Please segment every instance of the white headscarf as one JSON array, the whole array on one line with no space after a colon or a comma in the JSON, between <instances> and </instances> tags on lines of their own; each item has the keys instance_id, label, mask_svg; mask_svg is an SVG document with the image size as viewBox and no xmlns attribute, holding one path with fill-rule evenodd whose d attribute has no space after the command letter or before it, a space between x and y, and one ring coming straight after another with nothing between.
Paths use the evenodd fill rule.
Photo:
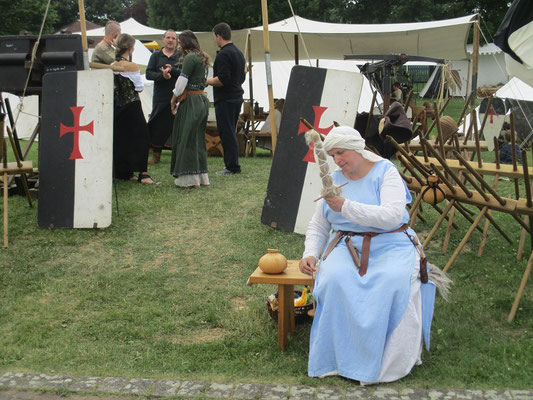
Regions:
<instances>
[{"instance_id":1,"label":"white headscarf","mask_svg":"<svg viewBox=\"0 0 533 400\"><path fill-rule=\"evenodd\" d=\"M340 127L335 127L329 132L324 141L324 147L327 152L335 148L339 148L353 150L361 154L366 159L372 162L377 162L383 160L384 158L372 152L365 149L365 141L361 136L359 132L353 128L346 126L338 126Z\"/></svg>"}]
</instances>

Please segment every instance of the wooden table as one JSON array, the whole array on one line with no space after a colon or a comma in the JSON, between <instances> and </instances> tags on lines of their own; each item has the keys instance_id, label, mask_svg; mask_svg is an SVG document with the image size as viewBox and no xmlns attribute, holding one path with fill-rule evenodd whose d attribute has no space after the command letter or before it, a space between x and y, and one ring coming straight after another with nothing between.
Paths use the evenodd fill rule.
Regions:
<instances>
[{"instance_id":1,"label":"wooden table","mask_svg":"<svg viewBox=\"0 0 533 400\"><path fill-rule=\"evenodd\" d=\"M278 301L279 305L278 316L278 345L281 350L285 349L287 342L288 333L294 333L295 329L294 300L294 285L313 285L314 282L311 276L301 273L298 266L300 260L288 260L288 267L283 273L277 274L264 274L259 267L252 273L248 281L249 285L256 283L278 284Z\"/></svg>"}]
</instances>

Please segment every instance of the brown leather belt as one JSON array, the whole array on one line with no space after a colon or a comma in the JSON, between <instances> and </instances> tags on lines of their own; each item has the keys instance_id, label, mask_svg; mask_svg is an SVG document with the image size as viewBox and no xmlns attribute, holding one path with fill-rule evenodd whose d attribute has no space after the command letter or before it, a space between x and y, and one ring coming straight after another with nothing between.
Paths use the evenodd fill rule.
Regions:
<instances>
[{"instance_id":1,"label":"brown leather belt","mask_svg":"<svg viewBox=\"0 0 533 400\"><path fill-rule=\"evenodd\" d=\"M178 97L178 102L182 102L185 101L188 95L203 94L205 94L204 90L186 90L179 96Z\"/></svg>"},{"instance_id":2,"label":"brown leather belt","mask_svg":"<svg viewBox=\"0 0 533 400\"><path fill-rule=\"evenodd\" d=\"M359 268L359 275L364 276L367 272L371 239L374 237L383 233L394 233L405 232L408 228L408 224L403 224L402 226L392 231L379 233L375 232L361 232L341 231L337 231L337 233L326 249L323 255L324 261L327 257L344 236L346 245L351 255L355 265ZM361 260L360 260L356 249L351 239L352 236L363 236L363 242ZM416 247L414 241L413 243Z\"/></svg>"}]
</instances>

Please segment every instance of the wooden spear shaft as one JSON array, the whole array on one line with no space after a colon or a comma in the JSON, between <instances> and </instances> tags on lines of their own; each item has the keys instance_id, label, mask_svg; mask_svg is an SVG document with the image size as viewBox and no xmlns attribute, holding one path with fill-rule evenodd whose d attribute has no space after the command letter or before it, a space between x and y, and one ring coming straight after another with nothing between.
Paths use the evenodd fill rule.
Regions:
<instances>
[{"instance_id":1,"label":"wooden spear shaft","mask_svg":"<svg viewBox=\"0 0 533 400\"><path fill-rule=\"evenodd\" d=\"M522 278L519 289L516 296L508 318L508 322L512 322L514 318L516 313L527 282L529 276L533 265L533 251L528 261L527 266Z\"/></svg>"},{"instance_id":2,"label":"wooden spear shaft","mask_svg":"<svg viewBox=\"0 0 533 400\"><path fill-rule=\"evenodd\" d=\"M433 237L437 231L440 226L447 216L448 213L454 204L456 200L452 199L453 200L449 201L443 212L439 218L436 224L435 224L423 243L422 246L425 249L430 241Z\"/></svg>"},{"instance_id":3,"label":"wooden spear shaft","mask_svg":"<svg viewBox=\"0 0 533 400\"><path fill-rule=\"evenodd\" d=\"M79 11L80 17L80 26L82 41L82 46L84 54L84 67L85 69L89 69L88 53L88 47L86 31L86 24L84 4L84 0L78 0Z\"/></svg>"},{"instance_id":4,"label":"wooden spear shaft","mask_svg":"<svg viewBox=\"0 0 533 400\"><path fill-rule=\"evenodd\" d=\"M463 239L450 258L443 270L443 272L447 272L447 271L451 266L458 256L460 252L466 244L475 229L479 224L483 216L485 215L489 208L488 206L484 206L472 225L470 227Z\"/></svg>"},{"instance_id":5,"label":"wooden spear shaft","mask_svg":"<svg viewBox=\"0 0 533 400\"><path fill-rule=\"evenodd\" d=\"M253 108L253 102L254 98L253 93L253 81L252 64L251 33L249 30L247 39L248 43L247 49L248 51L248 68L249 82L250 104L250 114L251 132L252 130L251 137L251 142L252 156L255 157L256 155L256 139L255 122L255 118ZM248 153L245 155L248 156Z\"/></svg>"},{"instance_id":6,"label":"wooden spear shaft","mask_svg":"<svg viewBox=\"0 0 533 400\"><path fill-rule=\"evenodd\" d=\"M263 28L263 32L265 55L265 66L269 100L269 113L271 124L272 148L272 152L274 156L275 151L277 140L277 127L275 121L275 113L273 93L271 68L270 57L269 31L268 28L268 9L267 0L261 0L262 10Z\"/></svg>"},{"instance_id":7,"label":"wooden spear shaft","mask_svg":"<svg viewBox=\"0 0 533 400\"><path fill-rule=\"evenodd\" d=\"M3 235L3 244L6 249L8 246L8 185L7 162L7 154L6 147L7 145L4 138L1 138L2 144L1 148L3 159L3 164L5 171L3 175L3 202L4 206L3 225L4 234ZM2 129L3 127L3 121L2 123Z\"/></svg>"},{"instance_id":8,"label":"wooden spear shaft","mask_svg":"<svg viewBox=\"0 0 533 400\"><path fill-rule=\"evenodd\" d=\"M475 102L477 90L478 71L479 49L479 33L480 25L479 27L480 18L480 14L477 14L476 19L473 25L473 51L472 74L472 88L471 92L473 95L471 98L471 106L473 110L475 107Z\"/></svg>"}]
</instances>

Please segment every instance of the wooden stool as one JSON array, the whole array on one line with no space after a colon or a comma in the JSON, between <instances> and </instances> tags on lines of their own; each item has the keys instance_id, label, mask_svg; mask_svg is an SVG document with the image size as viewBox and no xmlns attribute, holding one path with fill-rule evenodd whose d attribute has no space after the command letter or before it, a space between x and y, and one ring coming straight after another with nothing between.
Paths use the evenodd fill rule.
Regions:
<instances>
[{"instance_id":1,"label":"wooden stool","mask_svg":"<svg viewBox=\"0 0 533 400\"><path fill-rule=\"evenodd\" d=\"M295 329L294 300L294 285L314 285L313 277L302 273L299 269L299 260L288 260L288 265L285 271L279 274L264 274L259 267L252 273L248 281L249 285L256 283L278 284L278 300L279 304L278 317L278 345L281 350L285 349L287 343L288 333L294 333Z\"/></svg>"}]
</instances>

